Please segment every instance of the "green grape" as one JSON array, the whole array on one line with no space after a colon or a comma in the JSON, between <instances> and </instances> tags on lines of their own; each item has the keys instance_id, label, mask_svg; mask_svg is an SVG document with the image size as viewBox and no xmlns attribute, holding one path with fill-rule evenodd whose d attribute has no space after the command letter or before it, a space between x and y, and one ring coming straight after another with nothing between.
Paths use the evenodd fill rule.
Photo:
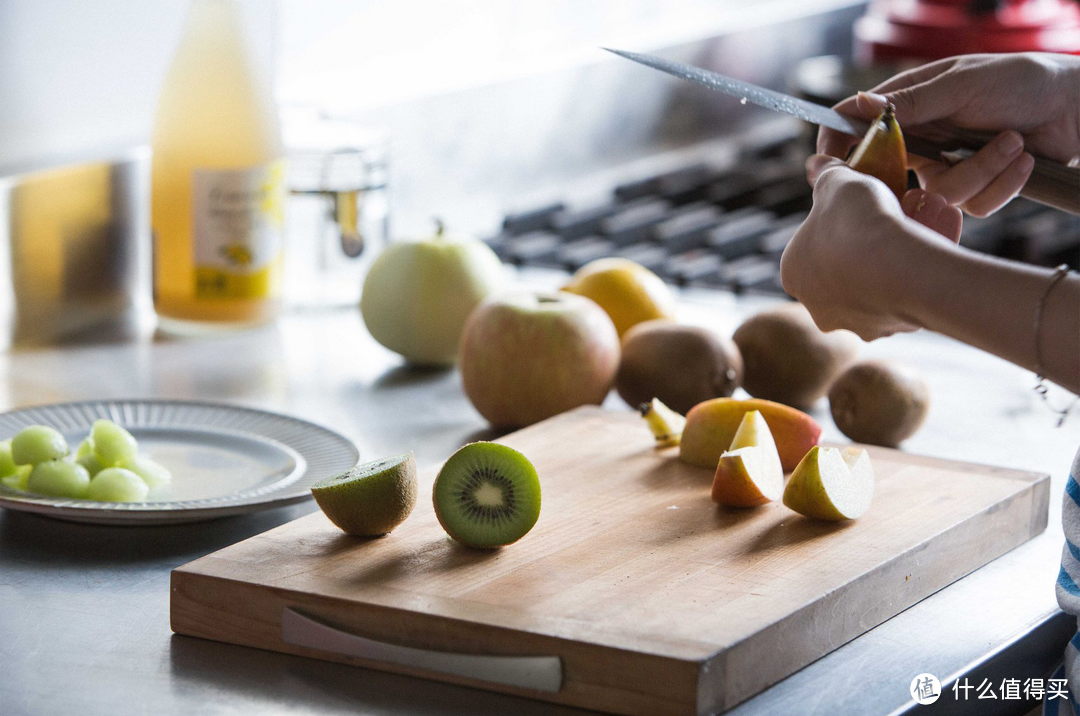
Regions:
<instances>
[{"instance_id":1,"label":"green grape","mask_svg":"<svg viewBox=\"0 0 1080 716\"><path fill-rule=\"evenodd\" d=\"M100 459L103 465L110 467L119 465L125 461L136 456L138 447L136 439L124 428L108 420L98 420L93 423L90 439L93 443L94 451Z\"/></svg>"},{"instance_id":2,"label":"green grape","mask_svg":"<svg viewBox=\"0 0 1080 716\"><path fill-rule=\"evenodd\" d=\"M94 444L91 438L88 437L79 444L75 454L76 460L85 457L94 453Z\"/></svg>"},{"instance_id":3,"label":"green grape","mask_svg":"<svg viewBox=\"0 0 1080 716\"><path fill-rule=\"evenodd\" d=\"M105 468L100 459L94 452L76 458L75 463L84 467L92 477Z\"/></svg>"},{"instance_id":4,"label":"green grape","mask_svg":"<svg viewBox=\"0 0 1080 716\"><path fill-rule=\"evenodd\" d=\"M36 465L43 462L57 460L67 455L69 451L67 443L63 436L55 429L47 426L35 425L23 429L12 438L11 449L14 462L19 465L31 464Z\"/></svg>"},{"instance_id":5,"label":"green grape","mask_svg":"<svg viewBox=\"0 0 1080 716\"><path fill-rule=\"evenodd\" d=\"M17 467L15 473L7 476L0 477L0 483L10 488L24 491L28 491L28 480L33 468L27 465Z\"/></svg>"},{"instance_id":6,"label":"green grape","mask_svg":"<svg viewBox=\"0 0 1080 716\"><path fill-rule=\"evenodd\" d=\"M18 468L12 456L11 439L0 442L0 477L14 475Z\"/></svg>"},{"instance_id":7,"label":"green grape","mask_svg":"<svg viewBox=\"0 0 1080 716\"><path fill-rule=\"evenodd\" d=\"M123 468L112 467L101 470L90 482L87 498L94 500L112 502L136 502L143 501L147 496L149 489L144 481L135 473Z\"/></svg>"},{"instance_id":8,"label":"green grape","mask_svg":"<svg viewBox=\"0 0 1080 716\"><path fill-rule=\"evenodd\" d=\"M159 463L146 457L137 456L124 462L121 466L139 475L146 483L149 488L153 488L170 483L172 478L171 472L165 467Z\"/></svg>"},{"instance_id":9,"label":"green grape","mask_svg":"<svg viewBox=\"0 0 1080 716\"><path fill-rule=\"evenodd\" d=\"M31 492L43 495L72 498L86 498L90 483L90 477L86 469L79 465L67 462L61 459L42 462L34 466L27 483L27 489Z\"/></svg>"}]
</instances>

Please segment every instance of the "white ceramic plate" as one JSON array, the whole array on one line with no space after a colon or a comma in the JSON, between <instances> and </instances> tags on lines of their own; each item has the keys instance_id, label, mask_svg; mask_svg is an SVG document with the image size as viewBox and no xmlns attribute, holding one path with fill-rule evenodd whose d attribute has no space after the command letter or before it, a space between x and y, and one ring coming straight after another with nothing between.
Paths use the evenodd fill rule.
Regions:
<instances>
[{"instance_id":1,"label":"white ceramic plate","mask_svg":"<svg viewBox=\"0 0 1080 716\"><path fill-rule=\"evenodd\" d=\"M221 404L171 400L124 400L69 403L20 409L0 414L0 439L7 439L27 425L42 424L54 427L64 435L73 450L86 437L93 422L104 417L125 427L139 440L139 452L167 466L173 474L172 484L152 490L146 502L114 503L37 496L0 485L0 506L73 521L109 524L183 523L251 512L309 499L311 483L356 465L359 452L347 438L312 423L264 411Z\"/></svg>"}]
</instances>

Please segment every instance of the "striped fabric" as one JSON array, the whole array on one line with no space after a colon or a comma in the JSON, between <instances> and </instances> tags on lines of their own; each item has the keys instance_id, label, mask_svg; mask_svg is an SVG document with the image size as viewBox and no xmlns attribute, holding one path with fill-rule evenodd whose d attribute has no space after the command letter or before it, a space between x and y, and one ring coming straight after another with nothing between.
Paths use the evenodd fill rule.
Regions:
<instances>
[{"instance_id":1,"label":"striped fabric","mask_svg":"<svg viewBox=\"0 0 1080 716\"><path fill-rule=\"evenodd\" d=\"M1057 599L1062 610L1080 618L1080 481L1080 451L1073 463L1066 485L1062 511L1063 527L1066 540L1056 587ZM1066 647L1062 665L1051 678L1068 680L1070 695L1069 704L1059 698L1045 701L1043 716L1080 716L1080 700L1077 695L1080 684L1080 632L1078 632Z\"/></svg>"}]
</instances>

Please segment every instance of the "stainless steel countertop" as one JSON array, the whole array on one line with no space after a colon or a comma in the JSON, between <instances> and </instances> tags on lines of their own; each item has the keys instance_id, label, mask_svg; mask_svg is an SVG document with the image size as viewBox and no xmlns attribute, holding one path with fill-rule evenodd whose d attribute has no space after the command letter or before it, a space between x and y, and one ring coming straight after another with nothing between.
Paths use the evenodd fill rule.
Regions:
<instances>
[{"instance_id":1,"label":"stainless steel countertop","mask_svg":"<svg viewBox=\"0 0 1080 716\"><path fill-rule=\"evenodd\" d=\"M566 714L583 712L455 686L173 635L168 622L169 572L173 567L312 511L313 502L254 515L185 526L136 528L77 525L5 511L0 516L0 711L7 716L62 714L188 716L195 714ZM1043 534L818 661L731 712L741 715L771 713L886 715L907 708L909 682L918 673L978 673L998 651L997 666L1018 679L1057 660L1070 624L1057 610L1053 588L1061 545L1060 500L1069 465L1080 440L1080 415L1060 429L1032 392L1033 376L1001 361L933 334L896 336L864 347L863 355L897 357L922 369L931 384L934 403L926 426L904 446L911 452L1046 472L1053 476L1050 528ZM421 466L436 464L463 442L491 436L462 393L456 371L412 371L370 339L355 310L288 314L274 326L247 333L184 341L144 338L125 343L13 352L0 356L0 408L91 398L168 397L227 401L284 412L330 426L354 440L365 459L414 449ZM686 292L682 307L685 318L730 332L760 302L711 292ZM823 400L816 413L830 440L841 440ZM1023 712L1016 702L980 702L980 714L1004 707ZM1009 661L1021 645L1037 655ZM609 406L626 410L616 396Z\"/></svg>"}]
</instances>

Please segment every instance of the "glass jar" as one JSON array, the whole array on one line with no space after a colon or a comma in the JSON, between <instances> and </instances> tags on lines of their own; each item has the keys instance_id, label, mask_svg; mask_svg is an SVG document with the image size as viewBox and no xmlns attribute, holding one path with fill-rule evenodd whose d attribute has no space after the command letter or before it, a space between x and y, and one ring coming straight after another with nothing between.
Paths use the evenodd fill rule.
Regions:
<instances>
[{"instance_id":1,"label":"glass jar","mask_svg":"<svg viewBox=\"0 0 1080 716\"><path fill-rule=\"evenodd\" d=\"M290 164L283 295L286 306L294 308L321 308L358 305L363 278L371 263L385 245L389 232L388 175L388 146L384 134L347 122L328 119L315 113L294 110L285 114L285 142Z\"/></svg>"}]
</instances>

